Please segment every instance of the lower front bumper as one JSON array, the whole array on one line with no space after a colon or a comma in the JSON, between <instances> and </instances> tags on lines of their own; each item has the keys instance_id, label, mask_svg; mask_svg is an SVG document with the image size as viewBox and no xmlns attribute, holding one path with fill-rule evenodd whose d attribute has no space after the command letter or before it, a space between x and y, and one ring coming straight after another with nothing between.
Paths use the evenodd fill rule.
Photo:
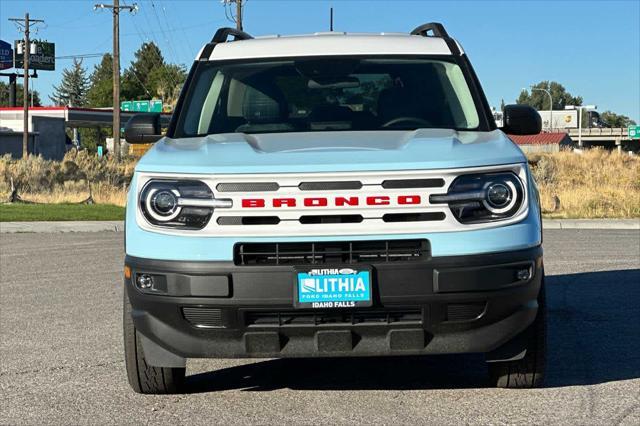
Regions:
<instances>
[{"instance_id":1,"label":"lower front bumper","mask_svg":"<svg viewBox=\"0 0 640 426\"><path fill-rule=\"evenodd\" d=\"M542 248L537 247L519 251L481 255L432 258L422 261L372 264L373 304L371 308L332 310L293 310L294 269L289 266L236 266L230 262L190 262L158 261L127 257L126 263L135 279L136 274L145 273L158 277L163 294L142 293L130 279L125 280L126 291L131 303L134 325L142 337L143 349L150 365L179 366L185 358L359 356L491 352L501 347L533 322L537 313L537 301L542 279ZM517 280L517 272L528 267L534 272L529 279ZM514 354L501 354L507 358Z\"/></svg>"}]
</instances>

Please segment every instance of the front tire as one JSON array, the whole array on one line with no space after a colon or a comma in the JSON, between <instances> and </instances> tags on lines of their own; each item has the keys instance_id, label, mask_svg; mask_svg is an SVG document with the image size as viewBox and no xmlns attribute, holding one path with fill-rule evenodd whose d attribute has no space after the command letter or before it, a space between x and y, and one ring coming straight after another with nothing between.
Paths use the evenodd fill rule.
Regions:
<instances>
[{"instance_id":1,"label":"front tire","mask_svg":"<svg viewBox=\"0 0 640 426\"><path fill-rule=\"evenodd\" d=\"M541 286L538 298L538 310L536 318L532 324L523 332L526 348L526 355L521 359L512 361L494 362L488 364L490 379L493 385L500 388L533 388L542 386L544 379L546 359L546 343L547 315L544 282L544 276L543 274Z\"/></svg>"},{"instance_id":2,"label":"front tire","mask_svg":"<svg viewBox=\"0 0 640 426\"><path fill-rule=\"evenodd\" d=\"M129 384L135 392L145 394L170 394L180 392L184 382L186 368L180 368L155 367L148 364L145 357L138 333L134 326L131 314L131 305L125 288L123 300L123 326L125 358L125 363Z\"/></svg>"}]
</instances>

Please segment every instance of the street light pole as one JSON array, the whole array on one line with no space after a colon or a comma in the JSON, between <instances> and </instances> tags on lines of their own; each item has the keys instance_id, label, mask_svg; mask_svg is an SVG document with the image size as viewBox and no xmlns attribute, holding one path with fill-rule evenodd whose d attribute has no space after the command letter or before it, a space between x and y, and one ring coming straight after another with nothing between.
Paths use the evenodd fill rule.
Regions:
<instances>
[{"instance_id":1,"label":"street light pole","mask_svg":"<svg viewBox=\"0 0 640 426\"><path fill-rule=\"evenodd\" d=\"M120 100L120 67L119 24L119 15L121 10L127 10L131 12L137 11L137 5L125 6L120 6L119 0L114 0L113 5L105 4L96 4L94 9L111 9L113 14L113 127L114 155L116 160L120 160Z\"/></svg>"},{"instance_id":2,"label":"street light pole","mask_svg":"<svg viewBox=\"0 0 640 426\"><path fill-rule=\"evenodd\" d=\"M553 107L553 103L552 96L549 90L543 88L539 88L531 87L531 91L537 90L546 92L546 93L549 97L550 104L549 113L549 130L550 132L553 126L553 111L552 113Z\"/></svg>"}]
</instances>

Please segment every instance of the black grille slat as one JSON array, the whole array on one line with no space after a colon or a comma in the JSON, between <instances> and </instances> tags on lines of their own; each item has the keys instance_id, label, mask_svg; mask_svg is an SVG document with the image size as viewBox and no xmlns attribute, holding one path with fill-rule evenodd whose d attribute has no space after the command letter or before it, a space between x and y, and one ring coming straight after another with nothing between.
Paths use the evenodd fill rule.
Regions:
<instances>
[{"instance_id":1,"label":"black grille slat","mask_svg":"<svg viewBox=\"0 0 640 426\"><path fill-rule=\"evenodd\" d=\"M429 179L402 179L386 180L382 182L382 187L386 189L400 189L423 188L438 188L443 187L445 183L444 179L438 178L431 178Z\"/></svg>"},{"instance_id":2,"label":"black grille slat","mask_svg":"<svg viewBox=\"0 0 640 426\"><path fill-rule=\"evenodd\" d=\"M278 191L280 187L277 182L261 182L241 183L237 183L232 182L228 183L220 183L216 185L216 190L220 192L257 192L262 191L269 192Z\"/></svg>"},{"instance_id":3,"label":"black grille slat","mask_svg":"<svg viewBox=\"0 0 640 426\"><path fill-rule=\"evenodd\" d=\"M183 307L182 310L184 318L192 325L199 328L216 328L223 327L222 314L221 309L215 308L193 307Z\"/></svg>"},{"instance_id":4,"label":"black grille slat","mask_svg":"<svg viewBox=\"0 0 640 426\"><path fill-rule=\"evenodd\" d=\"M327 181L323 182L303 182L298 185L298 188L302 191L327 190L358 190L362 188L363 184L359 181Z\"/></svg>"},{"instance_id":5,"label":"black grille slat","mask_svg":"<svg viewBox=\"0 0 640 426\"><path fill-rule=\"evenodd\" d=\"M441 212L425 212L421 213L399 213L383 214L383 221L392 223L399 222L405 222L428 221L440 221L445 219L446 217L445 213Z\"/></svg>"},{"instance_id":6,"label":"black grille slat","mask_svg":"<svg viewBox=\"0 0 640 426\"><path fill-rule=\"evenodd\" d=\"M360 223L364 220L362 215L304 215L299 218L299 222L302 224L325 224L348 223Z\"/></svg>"},{"instance_id":7,"label":"black grille slat","mask_svg":"<svg viewBox=\"0 0 640 426\"><path fill-rule=\"evenodd\" d=\"M277 216L222 216L217 219L218 225L226 226L235 225L276 225L280 223L280 218Z\"/></svg>"},{"instance_id":8,"label":"black grille slat","mask_svg":"<svg viewBox=\"0 0 640 426\"><path fill-rule=\"evenodd\" d=\"M234 246L234 261L236 265L247 265L316 264L392 262L399 261L416 261L421 260L430 255L430 247L427 240L391 240L387 241L361 241L327 242L289 243L239 243Z\"/></svg>"},{"instance_id":9,"label":"black grille slat","mask_svg":"<svg viewBox=\"0 0 640 426\"><path fill-rule=\"evenodd\" d=\"M350 325L373 324L396 324L407 323L418 324L422 323L422 311L419 309L403 309L405 310L393 309L395 310L375 311L364 311L344 312L336 311L306 312L294 311L266 312L258 311L245 313L245 323L249 326L285 327L289 326L318 325Z\"/></svg>"},{"instance_id":10,"label":"black grille slat","mask_svg":"<svg viewBox=\"0 0 640 426\"><path fill-rule=\"evenodd\" d=\"M447 304L447 314L446 321L468 321L473 320L481 316L484 312L487 303L462 303L460 304Z\"/></svg>"}]
</instances>

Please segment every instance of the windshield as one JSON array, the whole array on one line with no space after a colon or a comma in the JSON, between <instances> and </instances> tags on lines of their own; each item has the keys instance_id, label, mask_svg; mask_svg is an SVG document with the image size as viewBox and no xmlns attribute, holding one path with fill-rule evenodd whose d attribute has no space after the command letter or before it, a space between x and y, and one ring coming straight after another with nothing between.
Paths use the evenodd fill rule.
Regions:
<instances>
[{"instance_id":1,"label":"windshield","mask_svg":"<svg viewBox=\"0 0 640 426\"><path fill-rule=\"evenodd\" d=\"M479 116L470 90L460 67L454 61L427 59L366 59L333 57L296 60L280 60L221 64L203 63L197 69L182 107L176 130L176 138L221 133L274 133L312 131L360 130L390 130L428 128L442 128L464 130L476 129L479 125Z\"/></svg>"}]
</instances>

